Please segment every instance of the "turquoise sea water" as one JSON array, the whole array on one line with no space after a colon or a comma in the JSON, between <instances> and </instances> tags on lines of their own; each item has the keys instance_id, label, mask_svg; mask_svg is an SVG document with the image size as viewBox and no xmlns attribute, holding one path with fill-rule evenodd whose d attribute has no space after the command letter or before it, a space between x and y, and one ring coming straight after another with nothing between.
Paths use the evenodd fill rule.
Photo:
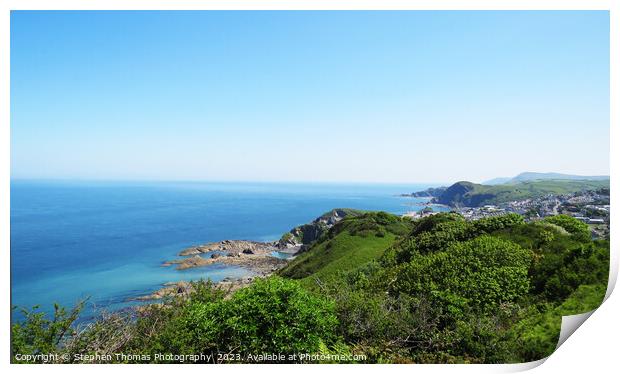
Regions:
<instances>
[{"instance_id":1,"label":"turquoise sea water","mask_svg":"<svg viewBox=\"0 0 620 374\"><path fill-rule=\"evenodd\" d=\"M238 277L249 273L242 268L218 265L181 271L161 266L163 261L174 258L179 251L189 246L227 239L242 239L264 241L275 240L294 226L308 222L332 208L343 207L385 211L399 214L422 207L410 205L417 199L399 197L395 195L425 189L429 185L364 185L244 183L77 182L11 181L11 301L13 305L28 307L39 304L42 310L50 311L54 302L69 306L89 296L86 317L98 308L115 309L131 305L128 299L149 293L159 288L165 282L206 278L217 281L229 276Z\"/></svg>"}]
</instances>

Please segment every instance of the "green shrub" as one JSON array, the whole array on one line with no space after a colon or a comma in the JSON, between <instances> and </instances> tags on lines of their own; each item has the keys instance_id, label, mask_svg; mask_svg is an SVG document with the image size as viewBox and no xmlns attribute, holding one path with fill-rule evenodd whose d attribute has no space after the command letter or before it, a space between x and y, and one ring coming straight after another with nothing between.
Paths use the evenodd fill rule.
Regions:
<instances>
[{"instance_id":1,"label":"green shrub","mask_svg":"<svg viewBox=\"0 0 620 374\"><path fill-rule=\"evenodd\" d=\"M60 350L65 341L72 336L75 331L72 326L78 317L85 303L81 302L69 312L64 308L54 303L54 313L52 319L47 319L45 312L38 312L38 306L33 307L31 310L23 309L20 310L23 315L24 320L13 323L11 327L11 344L12 362L16 363L21 362L14 359L16 355L46 355L56 353ZM42 362L40 357L34 362Z\"/></svg>"},{"instance_id":2,"label":"green shrub","mask_svg":"<svg viewBox=\"0 0 620 374\"><path fill-rule=\"evenodd\" d=\"M225 323L229 344L234 347L238 346L240 351L254 354L263 352L284 353L318 353L321 343L332 343L336 338L335 332L338 322L335 315L333 302L310 294L299 286L297 282L283 279L278 277L271 277L264 280L257 280L252 286L236 292L230 300L226 301L227 306Z\"/></svg>"},{"instance_id":3,"label":"green shrub","mask_svg":"<svg viewBox=\"0 0 620 374\"><path fill-rule=\"evenodd\" d=\"M453 214L438 214L421 219L412 231L410 236L401 243L395 254L395 258L397 263L409 262L411 258L417 254L423 254L447 249L451 244L474 237L474 231L471 223ZM437 215L440 219L434 219Z\"/></svg>"},{"instance_id":4,"label":"green shrub","mask_svg":"<svg viewBox=\"0 0 620 374\"><path fill-rule=\"evenodd\" d=\"M591 233L588 225L572 217L565 215L558 215L545 218L545 221L559 226L563 228L567 231L577 240L585 242L589 241L591 237Z\"/></svg>"},{"instance_id":5,"label":"green shrub","mask_svg":"<svg viewBox=\"0 0 620 374\"><path fill-rule=\"evenodd\" d=\"M514 301L527 294L529 286L528 271L532 253L511 242L488 236L482 236L475 239L454 244L445 251L415 256L409 264L402 267L394 284L394 290L412 295L426 294L436 301L439 307L458 317L469 308L483 312L491 310L504 302Z\"/></svg>"},{"instance_id":6,"label":"green shrub","mask_svg":"<svg viewBox=\"0 0 620 374\"><path fill-rule=\"evenodd\" d=\"M339 324L339 334L345 343L364 353L367 357L367 362L406 362L411 360L406 357L413 351L430 349L428 343L433 342L439 317L434 314L431 304L423 298L414 298L404 294L393 297L380 290L375 289L375 285L370 283L375 275L381 277L381 274L366 274L364 269L353 272L343 275L340 283L331 283L326 291L336 301L336 308Z\"/></svg>"},{"instance_id":7,"label":"green shrub","mask_svg":"<svg viewBox=\"0 0 620 374\"><path fill-rule=\"evenodd\" d=\"M555 302L562 301L583 284L606 284L609 271L609 241L595 241L587 243L577 242L565 237L557 237L539 249L541 255L531 264L530 275L532 282L532 293L541 297L547 301Z\"/></svg>"},{"instance_id":8,"label":"green shrub","mask_svg":"<svg viewBox=\"0 0 620 374\"><path fill-rule=\"evenodd\" d=\"M509 213L498 216L490 217L483 218L472 222L474 229L478 235L485 233L489 233L519 225L523 225L525 223L523 218L521 215L514 213Z\"/></svg>"},{"instance_id":9,"label":"green shrub","mask_svg":"<svg viewBox=\"0 0 620 374\"><path fill-rule=\"evenodd\" d=\"M551 231L555 233L555 234L564 235L571 235L564 228L556 224L546 221L537 221L533 223L534 226L541 227L548 229L547 231Z\"/></svg>"},{"instance_id":10,"label":"green shrub","mask_svg":"<svg viewBox=\"0 0 620 374\"><path fill-rule=\"evenodd\" d=\"M257 280L251 286L237 291L228 299L216 296L206 299L192 298L182 305L180 313L169 320L159 334L144 344L172 353L185 354L202 353L206 355L222 352L229 352L240 355L240 361L248 354L273 353L317 353L322 344L330 344L336 341L335 331L338 323L335 315L333 303L308 293L295 281L285 280L278 277L270 277L263 280Z\"/></svg>"}]
</instances>

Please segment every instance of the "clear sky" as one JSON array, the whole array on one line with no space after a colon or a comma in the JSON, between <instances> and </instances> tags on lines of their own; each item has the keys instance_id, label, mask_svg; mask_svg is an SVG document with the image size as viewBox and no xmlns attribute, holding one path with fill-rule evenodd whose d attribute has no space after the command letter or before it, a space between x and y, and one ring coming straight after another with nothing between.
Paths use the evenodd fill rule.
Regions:
<instances>
[{"instance_id":1,"label":"clear sky","mask_svg":"<svg viewBox=\"0 0 620 374\"><path fill-rule=\"evenodd\" d=\"M529 171L550 171L577 174L609 174L609 12L598 11L508 12L384 12L212 12L13 12L11 18L11 178L16 178L386 182L430 182L477 181Z\"/></svg>"}]
</instances>

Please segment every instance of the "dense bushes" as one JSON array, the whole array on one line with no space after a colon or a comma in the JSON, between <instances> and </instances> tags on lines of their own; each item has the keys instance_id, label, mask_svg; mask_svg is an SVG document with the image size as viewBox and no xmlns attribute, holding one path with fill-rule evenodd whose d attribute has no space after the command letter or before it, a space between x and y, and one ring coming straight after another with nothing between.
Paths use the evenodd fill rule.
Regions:
<instances>
[{"instance_id":1,"label":"dense bushes","mask_svg":"<svg viewBox=\"0 0 620 374\"><path fill-rule=\"evenodd\" d=\"M276 277L271 277L264 280L257 280L252 286L238 291L229 299L220 298L208 301L192 299L183 304L178 315L174 316L161 334L154 339L158 348L177 353L191 354L196 353L230 353L239 354L242 358L249 354L272 353L314 353L319 351L321 345L333 343L335 339L335 328L337 324L333 303L322 298L311 295L300 287L298 283Z\"/></svg>"},{"instance_id":2,"label":"dense bushes","mask_svg":"<svg viewBox=\"0 0 620 374\"><path fill-rule=\"evenodd\" d=\"M327 287L336 303L340 334L348 344L365 353L375 362L521 362L540 359L551 353L557 342L561 314L567 310L561 308L578 290L592 299L592 293L605 289L608 270L609 242L587 239L570 218L525 224L521 216L512 214L468 222L457 214L443 213L416 221L410 231L385 252L380 261L343 273ZM581 303L582 298L576 302L583 309L593 308L595 303Z\"/></svg>"},{"instance_id":3,"label":"dense bushes","mask_svg":"<svg viewBox=\"0 0 620 374\"><path fill-rule=\"evenodd\" d=\"M453 213L441 213L423 219L416 222L415 227L403 242L399 245L398 249L393 249L393 253L388 253L384 261L394 260L398 263L402 263L410 261L415 254L424 254L446 249L452 244L468 240L480 235L523 224L524 222L522 217L516 214L510 214L494 217L484 218L473 222L467 221L460 215Z\"/></svg>"},{"instance_id":4,"label":"dense bushes","mask_svg":"<svg viewBox=\"0 0 620 374\"><path fill-rule=\"evenodd\" d=\"M437 307L459 317L470 308L476 312L493 310L503 303L516 300L526 294L529 287L528 270L531 257L530 252L511 242L488 236L482 236L468 241L454 244L445 250L424 256L420 255L415 257L399 271L393 286L394 291L415 295L422 294L427 295L437 303Z\"/></svg>"},{"instance_id":5,"label":"dense bushes","mask_svg":"<svg viewBox=\"0 0 620 374\"><path fill-rule=\"evenodd\" d=\"M47 318L43 312L39 312L37 305L30 310L21 309L24 318L24 322L12 324L11 329L11 338L12 362L15 362L14 358L16 354L27 355L47 355L57 353L60 349L61 344L67 338L73 335L75 331L72 326L83 307L83 303L79 303L75 308L68 312L65 308L55 304L54 307L54 314L51 320ZM35 362L42 362L42 357Z\"/></svg>"},{"instance_id":6,"label":"dense bushes","mask_svg":"<svg viewBox=\"0 0 620 374\"><path fill-rule=\"evenodd\" d=\"M539 250L541 254L533 263L529 273L532 280L532 294L549 301L556 302L566 298L582 284L606 284L609 271L609 241L594 241L586 243L572 241L566 238L561 237L544 245Z\"/></svg>"},{"instance_id":7,"label":"dense bushes","mask_svg":"<svg viewBox=\"0 0 620 374\"><path fill-rule=\"evenodd\" d=\"M297 281L272 276L228 295L209 284L196 283L192 295L143 308L135 318L122 314L111 315L76 331L70 327L80 309L69 313L58 307L54 320L46 320L42 313L27 312L25 320L12 326L12 354L73 353L101 354L119 352L142 355L164 352L175 354L204 354L207 362L218 362L218 354L233 353L232 360L244 362L249 353L362 353L372 362L454 363L459 362L499 363L537 360L550 354L557 343L562 315L586 312L598 306L605 292L609 269L609 241L591 240L587 226L571 217L560 216L526 224L519 215L508 215L469 221L455 213L441 213L414 222L384 213L368 213L343 219L278 274ZM139 362L148 360L122 358L116 361ZM162 363L175 360L162 358Z\"/></svg>"},{"instance_id":8,"label":"dense bushes","mask_svg":"<svg viewBox=\"0 0 620 374\"><path fill-rule=\"evenodd\" d=\"M555 224L563 228L573 236L577 240L581 241L586 242L590 239L591 235L588 225L572 217L565 215L558 215L545 218L545 221L550 223Z\"/></svg>"},{"instance_id":9,"label":"dense bushes","mask_svg":"<svg viewBox=\"0 0 620 374\"><path fill-rule=\"evenodd\" d=\"M522 225L525 223L523 218L520 214L513 213L506 214L492 217L483 218L472 222L471 223L477 235L485 233L491 233L496 231L514 227L515 226Z\"/></svg>"},{"instance_id":10,"label":"dense bushes","mask_svg":"<svg viewBox=\"0 0 620 374\"><path fill-rule=\"evenodd\" d=\"M219 298L211 300L190 299L179 307L180 311L165 326L161 333L152 338L152 344L159 349L175 353L184 354L233 352L242 356L266 352L271 353L299 353L318 352L322 343L334 342L336 321L333 303L307 293L295 282L276 277L264 280L257 280L251 287L239 290L229 299Z\"/></svg>"},{"instance_id":11,"label":"dense bushes","mask_svg":"<svg viewBox=\"0 0 620 374\"><path fill-rule=\"evenodd\" d=\"M188 299L172 300L167 303L152 305L142 310L136 319L123 319L121 324L114 324L120 320L118 315L110 316L89 326L74 337L68 336L53 341L53 346L42 345L35 351L27 344L22 343L26 334L20 332L28 330L38 330L33 335L44 335L50 331L48 322L34 324L28 320L14 325L13 355L37 352L50 352L61 351L68 354L69 361L77 354L108 354L118 352L127 354L150 355L151 359L158 353L189 355L202 354L213 362L218 362L218 354L226 353L235 361L244 361L248 354L278 353L316 353L336 342L337 321L333 302L307 293L297 282L274 277L258 280L249 287L235 292L231 298L225 298L224 293L209 285L194 284L196 290ZM110 333L115 331L123 331L122 337Z\"/></svg>"},{"instance_id":12,"label":"dense bushes","mask_svg":"<svg viewBox=\"0 0 620 374\"><path fill-rule=\"evenodd\" d=\"M285 353L283 354L318 352L321 343L332 343L335 339L335 329L337 322L334 312L333 302L324 299L310 294L301 288L298 283L275 277L264 280L259 280L253 286L236 292L230 300L224 301L227 305L227 314L224 322L227 327L226 331L230 336L230 347L239 346L241 352L249 353L264 352Z\"/></svg>"}]
</instances>

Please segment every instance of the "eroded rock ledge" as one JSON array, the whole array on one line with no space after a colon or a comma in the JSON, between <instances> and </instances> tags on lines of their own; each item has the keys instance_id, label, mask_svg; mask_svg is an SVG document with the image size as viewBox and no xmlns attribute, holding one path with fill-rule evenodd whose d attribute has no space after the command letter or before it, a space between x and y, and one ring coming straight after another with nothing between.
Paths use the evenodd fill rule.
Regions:
<instances>
[{"instance_id":1,"label":"eroded rock ledge","mask_svg":"<svg viewBox=\"0 0 620 374\"><path fill-rule=\"evenodd\" d=\"M285 265L287 261L273 256L272 253L279 250L273 243L268 243L240 240L226 240L188 248L178 254L184 258L164 262L162 266L171 266L176 265L176 269L181 270L215 264L223 264L240 266L260 275L265 275L274 271Z\"/></svg>"},{"instance_id":2,"label":"eroded rock ledge","mask_svg":"<svg viewBox=\"0 0 620 374\"><path fill-rule=\"evenodd\" d=\"M241 253L248 254L253 254L265 251L271 251L276 250L274 243L268 243L251 241L241 240L225 240L218 242L214 242L188 248L180 252L178 256L186 256L202 254L218 251L224 251L231 255L236 255Z\"/></svg>"}]
</instances>

